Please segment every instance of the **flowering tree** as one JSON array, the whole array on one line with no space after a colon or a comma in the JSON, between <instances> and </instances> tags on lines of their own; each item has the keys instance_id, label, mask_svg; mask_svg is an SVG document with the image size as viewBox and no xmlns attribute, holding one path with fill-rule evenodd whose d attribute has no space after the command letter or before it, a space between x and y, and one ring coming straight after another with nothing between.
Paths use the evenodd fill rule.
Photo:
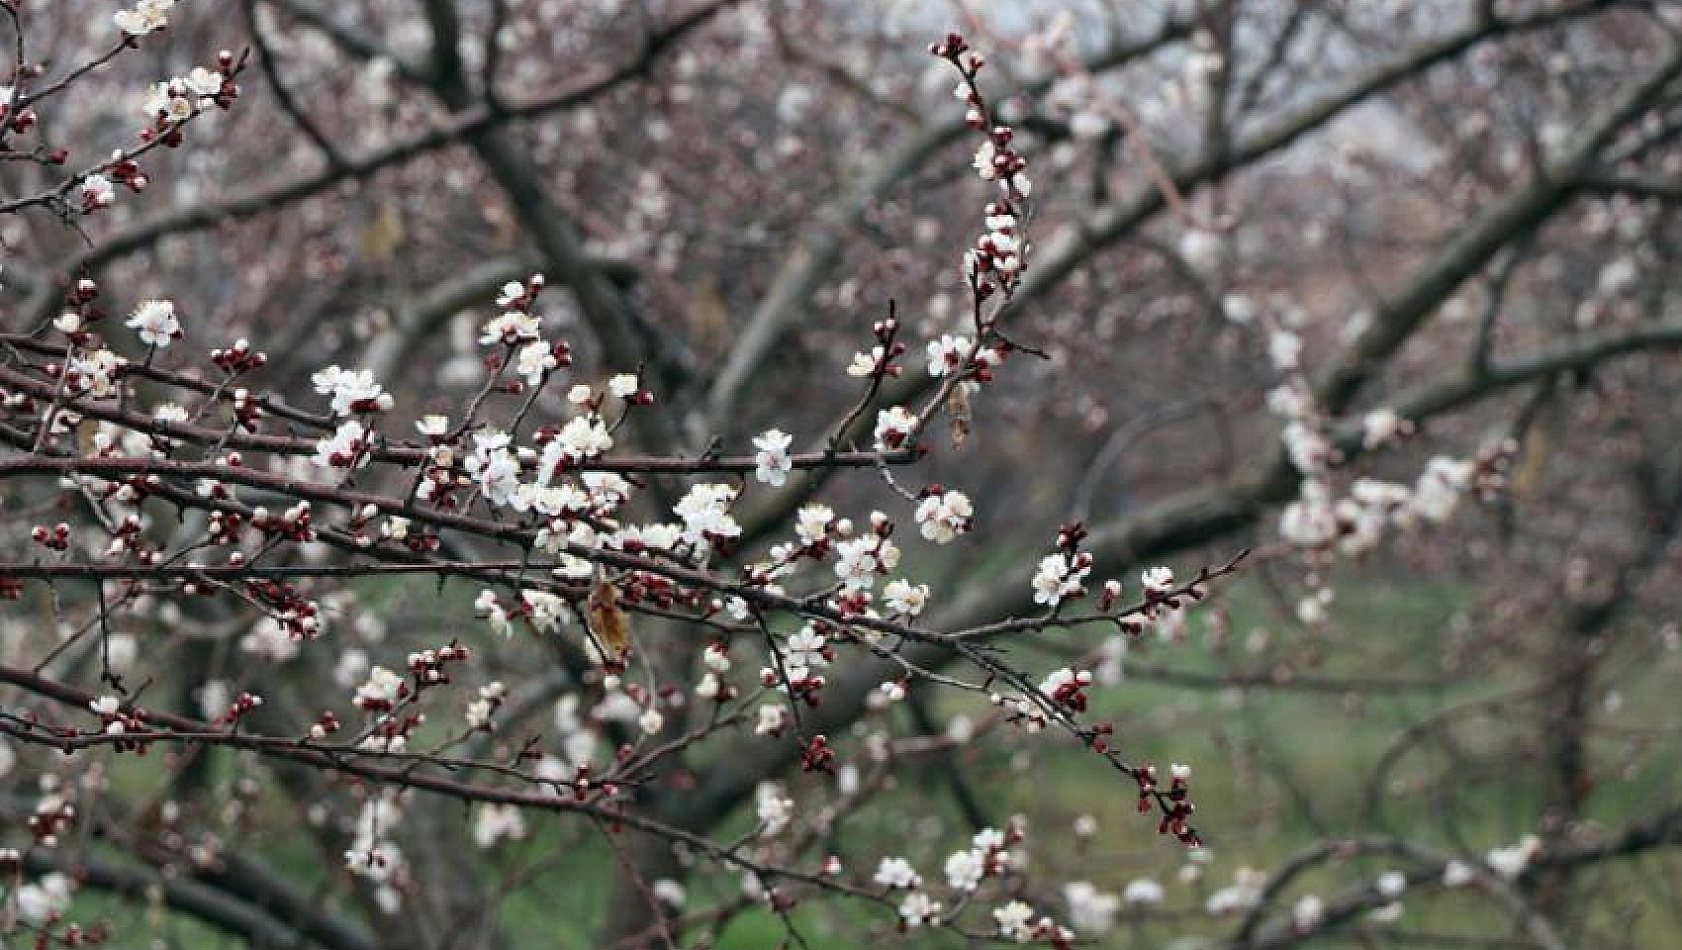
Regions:
<instances>
[{"instance_id":1,"label":"flowering tree","mask_svg":"<svg viewBox=\"0 0 1682 950\"><path fill-rule=\"evenodd\" d=\"M1570 897L1574 870L1675 843L1677 802L1609 834L1582 836L1597 651L1665 563L1682 499L1662 441L1536 475L1536 443L1574 374L1602 373L1608 403L1580 427L1597 446L1631 442L1619 419L1667 417L1616 373L1670 383L1675 367L1640 359L1682 343L1661 279L1681 57L1667 21L1634 2L1536 3L1354 14L1313 3L1166 4L1141 23L1087 25L1055 3L1017 23L978 13L912 60L916 8L861 24L852 4L311 3L143 0L96 17L8 0L12 78L4 94L6 303L0 387L6 527L0 564L0 781L12 790L0 855L0 933L39 946L143 940L165 916L98 914L85 896L109 891L265 946L517 946L501 908L554 877L605 882L586 941L637 947L713 941L741 919L774 920L771 942L805 943L810 925L1058 945L1111 932L1123 907L1176 926L1154 876L1115 886L978 784L984 750L1079 749L1081 781L1104 782L1146 820L1105 834L1196 869L1224 846L1193 813L1190 768L1148 756L1101 702L1124 673L1190 688L1379 692L1445 683L1335 677L1313 667L1330 639L1341 563L1387 556L1451 562L1463 498L1558 507L1556 534L1589 523L1609 571L1521 542L1487 596L1522 599L1550 570L1579 573L1539 669L1564 669L1565 714L1545 720L1552 816L1516 844L1332 832L1269 872L1245 870L1198 902L1231 946L1280 946L1347 928L1392 924L1408 891L1483 893L1537 946L1561 945L1546 905ZM1127 651L1225 633L1223 608L1187 615L1246 563L1286 602L1303 639L1271 670L1136 668ZM849 835L870 817L928 810L904 791L914 774L938 778L968 826L961 835ZM1321 141L1361 117L1436 140L1408 162ZM1559 113L1501 140L1507 115L1443 122L1441 111L1481 87L1502 89L1514 114ZM1514 320L1508 303L1598 263L1559 319ZM1613 56L1619 68L1530 84L1524 68L1562 36L1567 57ZM1294 888L1320 866L1372 855L1394 865L1346 874L1332 897ZM1447 727L1433 714L1408 727L1374 782ZM1339 265L1358 289L1353 315L1312 305ZM1410 183L1394 209L1344 209L1389 174ZM1205 745L1187 735L1168 754L1197 761Z\"/></svg>"}]
</instances>

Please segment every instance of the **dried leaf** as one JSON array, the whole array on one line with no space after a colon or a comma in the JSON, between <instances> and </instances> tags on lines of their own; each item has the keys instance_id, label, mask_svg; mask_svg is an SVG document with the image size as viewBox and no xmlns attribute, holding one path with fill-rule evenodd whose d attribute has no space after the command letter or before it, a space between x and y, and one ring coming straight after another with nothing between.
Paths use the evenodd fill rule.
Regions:
<instances>
[{"instance_id":1,"label":"dried leaf","mask_svg":"<svg viewBox=\"0 0 1682 950\"><path fill-rule=\"evenodd\" d=\"M86 456L96 455L98 450L95 439L100 429L99 420L91 417L85 417L76 427L76 438L79 454Z\"/></svg>"},{"instance_id":2,"label":"dried leaf","mask_svg":"<svg viewBox=\"0 0 1682 950\"><path fill-rule=\"evenodd\" d=\"M947 400L947 409L949 417L949 432L954 449L961 449L972 429L972 414L969 394L961 383L951 390Z\"/></svg>"},{"instance_id":3,"label":"dried leaf","mask_svg":"<svg viewBox=\"0 0 1682 950\"><path fill-rule=\"evenodd\" d=\"M619 604L617 588L610 582L599 577L593 584L587 600L589 627L604 655L604 665L623 663L631 649L629 622L626 614Z\"/></svg>"}]
</instances>

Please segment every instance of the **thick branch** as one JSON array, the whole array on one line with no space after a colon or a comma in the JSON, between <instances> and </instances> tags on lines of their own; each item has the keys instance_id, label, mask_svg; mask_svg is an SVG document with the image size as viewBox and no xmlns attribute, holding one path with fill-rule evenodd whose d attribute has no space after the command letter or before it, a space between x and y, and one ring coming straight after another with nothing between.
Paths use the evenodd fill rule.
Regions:
<instances>
[{"instance_id":1,"label":"thick branch","mask_svg":"<svg viewBox=\"0 0 1682 950\"><path fill-rule=\"evenodd\" d=\"M335 950L375 950L379 944L359 928L308 933L212 886L191 879L162 873L146 868L124 865L93 854L73 860L52 851L33 847L24 856L25 869L33 874L60 872L76 877L82 885L117 894L140 903L150 902L154 893L161 893L164 904L257 947L295 947L306 938Z\"/></svg>"}]
</instances>

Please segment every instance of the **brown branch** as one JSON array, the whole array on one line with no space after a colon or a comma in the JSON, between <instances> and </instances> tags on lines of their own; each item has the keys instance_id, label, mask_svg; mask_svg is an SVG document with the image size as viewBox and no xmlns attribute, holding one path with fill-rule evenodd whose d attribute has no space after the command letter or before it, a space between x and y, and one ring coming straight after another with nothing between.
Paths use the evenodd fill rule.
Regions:
<instances>
[{"instance_id":1,"label":"brown branch","mask_svg":"<svg viewBox=\"0 0 1682 950\"><path fill-rule=\"evenodd\" d=\"M520 791L465 782L410 766L393 768L363 760L402 757L406 754L322 751L301 740L246 735L216 730L206 723L163 711L147 710L147 722L180 734L160 732L150 740L216 744L249 749L273 759L358 778L378 786L410 788L461 801L511 805L542 811L583 816L658 837L684 846L715 861L757 873L770 880L784 879L879 903L887 903L882 895L824 875L762 863L700 835L694 834L611 804L567 795ZM0 683L8 683L72 708L86 710L96 695L24 669L0 664ZM54 737L0 718L0 731L18 740L48 747L75 747L107 742L113 738L99 733Z\"/></svg>"},{"instance_id":2,"label":"brown branch","mask_svg":"<svg viewBox=\"0 0 1682 950\"><path fill-rule=\"evenodd\" d=\"M203 426L157 420L143 414L105 404L67 400L65 404L84 416L116 423L133 430L198 444L292 456L313 455L316 451L316 439L226 431ZM565 468L565 473L603 472L680 475L752 473L758 465L752 456L703 456L697 457L628 455L616 457L600 457ZM875 468L885 465L904 465L916 461L909 449L888 451L810 452L791 455L794 468ZM85 473L145 474L151 465L160 473L170 473L172 466L209 464L137 459L84 459L91 467L79 469ZM49 402L55 397L54 385L0 365L0 383ZM77 467L71 460L38 458L0 462L0 474L37 474ZM384 447L371 450L367 457L373 462L410 466L422 465L428 458L425 448ZM222 467L227 479L236 482L259 476L247 470ZM290 410L294 420L326 427L325 418ZM30 464L50 467L30 471ZM214 388L200 382L193 388ZM148 373L155 378L165 374Z\"/></svg>"},{"instance_id":3,"label":"brown branch","mask_svg":"<svg viewBox=\"0 0 1682 950\"><path fill-rule=\"evenodd\" d=\"M119 895L138 903L151 903L154 894L160 894L164 904L231 936L241 938L254 946L291 947L306 939L336 950L377 950L379 944L368 932L347 922L333 930L300 926L300 921L283 920L203 882L151 869L121 864L98 855L86 854L73 858L47 849L31 848L23 857L24 869L34 875L59 872L72 876L83 886Z\"/></svg>"}]
</instances>

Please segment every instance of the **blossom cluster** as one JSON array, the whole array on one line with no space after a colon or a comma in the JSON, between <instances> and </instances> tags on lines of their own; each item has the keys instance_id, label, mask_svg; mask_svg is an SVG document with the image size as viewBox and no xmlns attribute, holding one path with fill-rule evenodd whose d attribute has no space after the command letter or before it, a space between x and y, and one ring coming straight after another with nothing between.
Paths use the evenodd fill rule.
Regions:
<instances>
[{"instance_id":1,"label":"blossom cluster","mask_svg":"<svg viewBox=\"0 0 1682 950\"><path fill-rule=\"evenodd\" d=\"M1083 723L1095 674L1070 665L1039 679L1007 665L970 633L945 631L934 589L907 569L926 553L986 527L969 492L939 483L904 491L896 479L927 452L923 430L942 411L967 430L970 396L984 390L1014 350L997 324L1028 263L1026 157L975 86L982 59L953 37L936 52L960 69L968 119L984 137L976 167L999 191L981 210L984 232L964 256L973 322L925 341L927 401L878 399L907 351L893 309L846 371L870 386L845 423L814 451L795 451L793 434L773 426L743 445L648 456L641 426L656 411L641 368L609 365L586 379L539 309L547 284L541 274L503 284L489 318L466 325L467 348L486 370L473 398L406 417L393 377L343 354L305 368L314 397L295 402L264 389L269 358L245 339L210 341L216 322L164 296L141 299L122 321L131 360L105 344L100 288L91 277L67 284L62 312L39 335L7 337L19 349L6 368L5 412L44 471L73 493L30 533L38 557L29 577L93 579L100 617L67 641L99 639L102 691L75 701L75 714L98 723L19 725L31 737L142 752L173 739L285 758L357 777L332 791L343 815L344 864L386 914L402 909L411 873L399 840L412 786L439 785L472 801L470 840L487 850L528 837L527 811L499 799L502 781L620 830L641 788L693 743L733 729L785 743L846 802L868 795L864 773L895 755L885 734L816 732L812 719L836 681L871 661L897 662L897 672L868 691L864 715L882 714L929 683L960 682L906 660L911 643L956 650L987 682L969 685L1030 732L1056 725L1106 755L1113 727ZM338 577L470 578L489 659L520 635L552 649L567 669L548 736L523 737L513 724L530 709L525 690L476 667L480 647L382 644L379 620ZM1016 828L984 831L947 857L933 889L908 868L884 859L876 880L894 891L903 927L949 926L983 892L1001 938L1066 945L1076 934L1003 880L1024 866ZM143 711L119 674L134 664L142 640L108 623L199 626L175 601L218 598L251 613L223 638L242 660L194 685L201 723ZM66 186L90 210L110 206L117 183L142 188L141 149L180 145L182 125L235 99L242 60L227 56L146 89L142 145ZM337 686L330 708L308 712L291 736L262 736L264 699L245 687L273 665L301 670L325 637L339 652L318 669ZM830 820L796 805L806 786L769 780L753 787L754 859L769 866ZM851 469L879 474L898 502L843 511L814 499L768 524L756 514L805 488L795 473ZM1030 585L1047 614L1024 623L1026 633L1065 625L1057 610L1084 597L1096 560L1069 529ZM1197 598L1158 569L1144 574L1141 605L1119 610L1119 582L1106 583L1099 611L1124 629ZM698 628L696 680L669 678L682 655L643 656L655 623ZM143 0L115 15L125 49L168 25L172 1ZM55 845L76 815L63 797L30 824L42 846ZM1183 831L1180 785L1161 796L1164 821ZM52 912L62 896L42 881L30 906ZM1097 897L1070 909L1076 920L1101 918ZM678 908L688 896L670 880L659 899ZM839 858L828 857L821 873L839 879Z\"/></svg>"},{"instance_id":2,"label":"blossom cluster","mask_svg":"<svg viewBox=\"0 0 1682 950\"><path fill-rule=\"evenodd\" d=\"M1010 849L1025 838L1020 821L1007 830L984 828L973 836L969 846L950 853L943 866L945 883L953 898L951 906L931 893L923 877L906 858L892 855L881 858L871 881L889 893L904 891L898 905L901 927L907 929L937 926L956 918L966 905L974 901L986 880L998 878L1019 866L1020 855ZM1041 941L1064 947L1077 936L1076 930L1059 924L1049 915L1037 913L1029 903L1015 898L1000 902L990 913L997 935L1018 944Z\"/></svg>"},{"instance_id":3,"label":"blossom cluster","mask_svg":"<svg viewBox=\"0 0 1682 950\"><path fill-rule=\"evenodd\" d=\"M1287 459L1301 477L1297 496L1279 513L1279 536L1318 561L1333 555L1356 556L1377 548L1387 529L1412 530L1421 525L1445 523L1454 515L1463 497L1474 490L1486 496L1502 487L1513 444L1503 441L1482 450L1471 460L1434 455L1411 485L1363 476L1352 479L1346 494L1338 496L1333 478L1346 459L1340 445L1346 441L1367 452L1395 445L1414 433L1414 424L1389 407L1377 407L1342 428L1326 416L1316 398L1302 361L1304 343L1295 325L1295 310L1284 306L1279 313L1263 312L1260 321L1266 332L1268 356L1283 382L1266 394L1268 410L1283 420L1282 442ZM1315 588L1297 604L1298 619L1311 627L1325 622L1332 593L1315 574ZM1247 319L1258 317L1247 305Z\"/></svg>"}]
</instances>

